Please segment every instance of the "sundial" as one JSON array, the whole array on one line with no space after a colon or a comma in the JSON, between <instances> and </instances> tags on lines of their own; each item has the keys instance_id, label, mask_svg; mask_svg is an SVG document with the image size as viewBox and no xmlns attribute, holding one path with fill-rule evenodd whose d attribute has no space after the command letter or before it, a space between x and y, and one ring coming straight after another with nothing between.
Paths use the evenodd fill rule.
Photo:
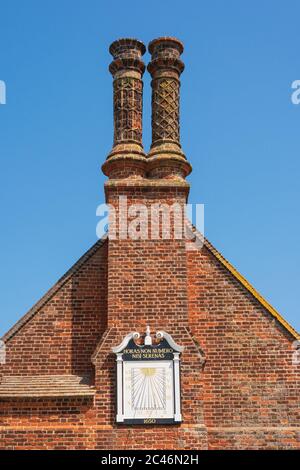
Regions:
<instances>
[{"instance_id":1,"label":"sundial","mask_svg":"<svg viewBox=\"0 0 300 470\"><path fill-rule=\"evenodd\" d=\"M157 331L155 345L153 343L148 326L143 344L137 344L136 340L140 339L140 334L136 332L129 333L118 346L111 349L116 354L117 372L117 410L116 419L117 423L132 424L169 424L182 422L180 398L180 355L184 348L176 344L171 335L163 331Z\"/></svg>"}]
</instances>

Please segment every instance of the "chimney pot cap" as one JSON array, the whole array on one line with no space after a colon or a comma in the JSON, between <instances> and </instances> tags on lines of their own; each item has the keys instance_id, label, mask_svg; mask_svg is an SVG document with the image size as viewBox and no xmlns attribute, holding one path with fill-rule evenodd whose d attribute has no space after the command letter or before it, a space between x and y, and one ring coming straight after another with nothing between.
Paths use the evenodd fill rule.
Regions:
<instances>
[{"instance_id":1,"label":"chimney pot cap","mask_svg":"<svg viewBox=\"0 0 300 470\"><path fill-rule=\"evenodd\" d=\"M164 36L166 37L160 37L153 40L149 43L148 48L150 54L154 54L153 53L157 46L161 44L166 46L170 46L175 48L178 50L179 54L182 54L184 47L183 43L181 41L174 37Z\"/></svg>"}]
</instances>

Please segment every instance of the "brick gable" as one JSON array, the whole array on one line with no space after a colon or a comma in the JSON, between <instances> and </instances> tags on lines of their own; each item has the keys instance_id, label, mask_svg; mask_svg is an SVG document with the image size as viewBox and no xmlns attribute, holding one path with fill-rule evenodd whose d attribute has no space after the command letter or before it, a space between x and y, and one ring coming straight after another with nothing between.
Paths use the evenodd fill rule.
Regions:
<instances>
[{"instance_id":1,"label":"brick gable","mask_svg":"<svg viewBox=\"0 0 300 470\"><path fill-rule=\"evenodd\" d=\"M116 238L109 236L96 243L4 337L7 351L6 365L0 365L0 449L300 449L299 428L299 365L292 363L293 343L299 336L287 322L253 288L206 239L202 248L191 249L191 242L175 235L175 215L170 220L170 236L139 239L119 237L124 227L116 227ZM184 208L189 192L189 185L185 179L192 169L181 147L179 127L179 103L180 75L185 67L180 59L184 46L177 39L165 37L150 42L151 63L147 67L152 77L152 144L147 156L142 145L142 78L145 68L142 58L146 46L134 39L122 39L114 42L110 48L113 59L110 68L114 81L114 144L102 168L108 179L105 184L105 199L115 211L118 221L123 213L118 204L121 196L130 204L142 204L148 214L155 203ZM152 331L166 330L183 349L181 356L181 410L184 421L170 424L129 425L116 423L116 357L112 350L131 331L143 332L148 324ZM164 227L159 222L160 236Z\"/></svg>"},{"instance_id":2,"label":"brick gable","mask_svg":"<svg viewBox=\"0 0 300 470\"><path fill-rule=\"evenodd\" d=\"M106 326L107 292L107 243L98 241L49 291L3 338L6 344L7 354L6 365L1 368L3 374L15 375L48 374L92 374L90 358Z\"/></svg>"}]
</instances>

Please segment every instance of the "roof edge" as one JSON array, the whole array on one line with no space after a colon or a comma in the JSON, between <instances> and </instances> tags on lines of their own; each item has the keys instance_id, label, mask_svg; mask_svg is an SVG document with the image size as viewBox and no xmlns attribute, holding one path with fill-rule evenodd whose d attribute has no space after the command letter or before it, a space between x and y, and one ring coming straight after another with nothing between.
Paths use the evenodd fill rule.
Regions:
<instances>
[{"instance_id":1,"label":"roof edge","mask_svg":"<svg viewBox=\"0 0 300 470\"><path fill-rule=\"evenodd\" d=\"M265 309L287 330L295 339L300 340L300 335L266 299L250 284L247 280L217 249L204 237L204 245L223 266L241 283ZM195 229L195 233L203 239L202 235Z\"/></svg>"},{"instance_id":2,"label":"roof edge","mask_svg":"<svg viewBox=\"0 0 300 470\"><path fill-rule=\"evenodd\" d=\"M1 340L5 342L9 341L24 325L28 323L55 294L60 290L81 267L96 253L101 246L103 246L107 238L107 235L104 235L101 239L97 241L94 245L85 252L62 277L60 277L56 283L39 299L37 303L33 305L28 312L24 315L2 336Z\"/></svg>"}]
</instances>

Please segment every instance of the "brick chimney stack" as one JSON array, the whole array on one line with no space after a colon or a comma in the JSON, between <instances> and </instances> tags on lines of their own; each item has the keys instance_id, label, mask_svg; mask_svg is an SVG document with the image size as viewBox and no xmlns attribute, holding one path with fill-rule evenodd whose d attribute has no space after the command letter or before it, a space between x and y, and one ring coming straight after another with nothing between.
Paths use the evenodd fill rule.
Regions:
<instances>
[{"instance_id":1,"label":"brick chimney stack","mask_svg":"<svg viewBox=\"0 0 300 470\"><path fill-rule=\"evenodd\" d=\"M179 325L186 327L188 323L187 306L187 292L186 241L184 237L184 211L189 191L189 183L184 179L192 169L181 149L179 135L179 77L184 67L179 57L183 49L181 42L172 38L161 38L150 42L149 49L152 55L152 60L148 67L152 76L152 87L153 91L152 108L153 141L149 155L145 156L142 145L142 77L144 66L141 57L146 49L141 42L133 39L121 39L111 44L110 51L114 58L110 70L114 78L114 119L115 125L114 146L103 166L104 173L110 177L105 183L106 202L113 208L110 229L114 236L109 236L108 251L108 326L124 328L124 333L138 327L139 323L142 329L147 325L154 329L160 327L172 329ZM131 238L129 226L139 212L147 219L136 238ZM163 207L170 208L169 230L163 226ZM179 206L180 215L174 215ZM157 219L158 229L153 228Z\"/></svg>"},{"instance_id":2,"label":"brick chimney stack","mask_svg":"<svg viewBox=\"0 0 300 470\"><path fill-rule=\"evenodd\" d=\"M113 212L110 228L115 228L115 236L109 235L107 246L107 332L94 359L97 390L102 390L99 399L106 412L98 418L98 423L106 425L108 413L111 418L115 411L115 400L110 397L115 389L115 358L111 353L111 348L120 342L130 331L145 331L147 324L152 331L166 331L185 348L181 361L183 374L182 401L187 426L182 432L179 428L174 430L174 439L179 439L205 447L207 433L203 425L202 388L198 374L202 367L202 356L190 333L188 309L188 270L187 244L184 235L184 223L181 224L181 236L177 236L179 221L184 222L184 211L189 191L189 183L184 179L192 169L181 148L179 134L179 77L184 67L179 57L184 47L177 39L164 38L151 41L149 49L153 57L148 68L152 76L152 125L153 137L150 153L145 157L142 146L142 75L144 68L141 58L144 48L140 41L124 39L114 42L110 49L115 59L109 68L114 77L114 100L115 134L114 146L103 167L105 174L109 176L105 184L106 200ZM140 232L133 237L128 226L132 223L140 227ZM165 226L164 221L165 208L169 209L170 216ZM152 230L156 219L159 231ZM157 433L155 426L152 432Z\"/></svg>"},{"instance_id":3,"label":"brick chimney stack","mask_svg":"<svg viewBox=\"0 0 300 470\"><path fill-rule=\"evenodd\" d=\"M151 41L148 47L151 56L151 61L148 66L148 70L152 77L152 143L148 158L148 170L150 178L185 178L191 171L191 166L187 161L180 144L180 125L179 118L180 96L180 76L184 69L184 65L180 58L184 48L182 43L177 39L169 37L163 37Z\"/></svg>"},{"instance_id":4,"label":"brick chimney stack","mask_svg":"<svg viewBox=\"0 0 300 470\"><path fill-rule=\"evenodd\" d=\"M113 83L114 129L114 138L113 147L102 167L104 174L112 178L140 177L144 176L145 172L146 161L142 143L142 124L143 86L142 77L145 69L145 65L141 59L146 50L144 44L136 39L125 38L114 41L110 46L109 50L114 59L110 65L109 69L114 79Z\"/></svg>"}]
</instances>

